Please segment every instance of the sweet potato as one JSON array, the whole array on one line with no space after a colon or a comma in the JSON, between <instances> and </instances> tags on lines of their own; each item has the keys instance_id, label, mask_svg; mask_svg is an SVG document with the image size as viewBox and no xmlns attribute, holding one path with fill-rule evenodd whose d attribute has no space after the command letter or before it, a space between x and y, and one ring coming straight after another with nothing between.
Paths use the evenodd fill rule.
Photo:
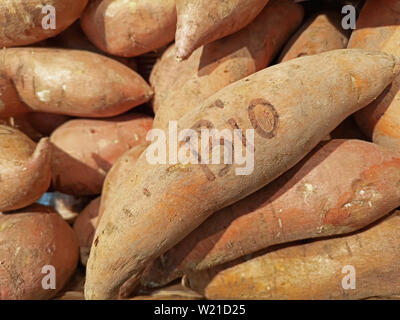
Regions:
<instances>
[{"instance_id":1,"label":"sweet potato","mask_svg":"<svg viewBox=\"0 0 400 320\"><path fill-rule=\"evenodd\" d=\"M224 269L218 268L189 275L184 281L185 285L199 292L203 292L208 299L319 299L360 299L376 296L399 294L400 290L400 262L399 258L400 250L400 218L398 210L393 216L370 228L361 232L343 237L323 240L305 244L292 246L274 251L242 263ZM344 289L343 281L347 282L345 278L350 272L343 267L353 267L356 275L355 289Z\"/></svg>"},{"instance_id":2,"label":"sweet potato","mask_svg":"<svg viewBox=\"0 0 400 320\"><path fill-rule=\"evenodd\" d=\"M122 113L149 100L152 95L151 89L148 85L136 72L121 64L104 56L84 51L38 48L12 48L3 50L0 55L0 118L16 115L33 111L38 112L44 112L84 117L111 117Z\"/></svg>"},{"instance_id":3,"label":"sweet potato","mask_svg":"<svg viewBox=\"0 0 400 320\"><path fill-rule=\"evenodd\" d=\"M393 153L372 143L356 140L332 140L326 144L317 148L295 167L264 188L242 200L214 214L199 227L168 252L157 259L142 281L145 286L161 286L183 275L187 271L207 269L274 245L303 239L321 237L352 232L368 225L400 206L400 191L397 186L400 179L400 154Z\"/></svg>"},{"instance_id":4,"label":"sweet potato","mask_svg":"<svg viewBox=\"0 0 400 320\"><path fill-rule=\"evenodd\" d=\"M186 59L198 48L236 32L248 25L258 15L268 2L268 0L176 0L176 6L178 18L175 40L177 45L177 55L178 59Z\"/></svg>"},{"instance_id":5,"label":"sweet potato","mask_svg":"<svg viewBox=\"0 0 400 320\"><path fill-rule=\"evenodd\" d=\"M82 28L90 40L98 47L104 51L114 55L129 57L137 56L157 49L173 41L176 29L177 18L176 13L175 0L95 0L90 2L83 15L81 21Z\"/></svg>"},{"instance_id":6,"label":"sweet potato","mask_svg":"<svg viewBox=\"0 0 400 320\"><path fill-rule=\"evenodd\" d=\"M272 0L257 17L253 22L239 32L197 49L186 61L179 62L175 59L174 48L170 48L163 56L154 70L150 81L155 91L155 95L153 103L156 113L154 128L167 129L169 120L177 120L187 112L193 109L219 90L228 85L267 67L292 33L297 29L303 19L303 8L289 0Z\"/></svg>"},{"instance_id":7,"label":"sweet potato","mask_svg":"<svg viewBox=\"0 0 400 320\"><path fill-rule=\"evenodd\" d=\"M83 265L86 265L90 250L92 244L95 231L97 224L97 220L99 212L101 198L97 197L88 204L85 208L78 216L74 223L73 228L77 236L79 246L80 254L80 260Z\"/></svg>"},{"instance_id":8,"label":"sweet potato","mask_svg":"<svg viewBox=\"0 0 400 320\"><path fill-rule=\"evenodd\" d=\"M33 203L41 197L46 191L50 185L51 175L50 169L51 149L49 142L47 138L42 139L37 145L24 134L13 128L6 126L0 125L0 212L18 209L25 207Z\"/></svg>"},{"instance_id":9,"label":"sweet potato","mask_svg":"<svg viewBox=\"0 0 400 320\"><path fill-rule=\"evenodd\" d=\"M104 181L101 198L101 203L99 209L98 217L98 221L99 221L104 211L104 209L108 204L109 200L114 198L115 194L119 192L119 186L125 179L128 172L132 170L136 162L140 156L148 146L149 144L147 141L137 145L126 152L115 162L107 174Z\"/></svg>"},{"instance_id":10,"label":"sweet potato","mask_svg":"<svg viewBox=\"0 0 400 320\"><path fill-rule=\"evenodd\" d=\"M201 224L212 213L241 199L263 187L296 164L345 118L363 107L377 97L399 72L399 58L385 53L343 49L296 59L267 68L222 89L198 107L178 120L180 130L188 128L199 129L204 128L227 129L231 133L237 127L250 136L254 132L254 142L240 135L236 147L246 144L249 162L254 158L254 170L235 162L231 165L221 164L170 163L167 159L167 164L153 164L152 151L164 143L154 143L147 148L119 188L119 193L115 195L106 208L98 226L88 262L85 295L86 299L99 299L116 297L120 286L128 279L133 277L138 281L147 264L173 246ZM172 136L166 136L166 151L170 148ZM255 148L253 152L250 142Z\"/></svg>"},{"instance_id":11,"label":"sweet potato","mask_svg":"<svg viewBox=\"0 0 400 320\"><path fill-rule=\"evenodd\" d=\"M399 1L393 0L378 0L376 1L368 0L362 10L357 22L357 28L352 34L349 44L349 48L359 48L369 50L377 50L397 55L400 55L399 43L400 39L400 5ZM376 143L396 150L400 150L400 117L399 113L400 103L400 76L393 81L393 82L384 92L381 96L365 108L358 112L355 116L356 121L365 134Z\"/></svg>"},{"instance_id":12,"label":"sweet potato","mask_svg":"<svg viewBox=\"0 0 400 320\"><path fill-rule=\"evenodd\" d=\"M307 55L312 55L336 49L343 49L347 47L349 33L342 28L341 23L342 17L337 11L327 11L314 14L292 37L285 47L279 59L279 62L287 61L299 57Z\"/></svg>"},{"instance_id":13,"label":"sweet potato","mask_svg":"<svg viewBox=\"0 0 400 320\"><path fill-rule=\"evenodd\" d=\"M145 150L148 145L147 142L138 145L126 152L116 161L107 174L104 183L101 196L91 201L79 215L74 224L74 229L78 236L80 247L81 264L86 265L96 228L103 212L114 192L118 192L119 183L126 177L127 172L132 169L140 155Z\"/></svg>"},{"instance_id":14,"label":"sweet potato","mask_svg":"<svg viewBox=\"0 0 400 320\"><path fill-rule=\"evenodd\" d=\"M55 189L64 193L75 195L93 195L100 194L106 174L110 169L113 163L125 152L134 146L144 142L148 131L152 126L153 119L148 116L140 114L127 114L118 117L102 120L78 119L69 121L54 131L50 138L53 147L52 166L52 182Z\"/></svg>"},{"instance_id":15,"label":"sweet potato","mask_svg":"<svg viewBox=\"0 0 400 320\"><path fill-rule=\"evenodd\" d=\"M6 47L26 45L35 43L56 35L63 31L75 21L79 18L89 0L50 0L46 1L38 0L8 0L2 2L0 6L0 25L2 26L0 30L0 48ZM55 29L49 28L47 29L43 27L42 22L47 22L46 17L49 13L46 9L47 4L55 8L55 14L56 24Z\"/></svg>"},{"instance_id":16,"label":"sweet potato","mask_svg":"<svg viewBox=\"0 0 400 320\"><path fill-rule=\"evenodd\" d=\"M74 233L67 223L62 220L60 216L48 207L34 205L19 212L0 216L0 300L17 299L49 299L62 289L74 272L78 262L78 243ZM48 266L54 267L55 283L55 289L46 289L41 283L48 284L49 280L43 279L49 275L49 269L44 269Z\"/></svg>"}]
</instances>

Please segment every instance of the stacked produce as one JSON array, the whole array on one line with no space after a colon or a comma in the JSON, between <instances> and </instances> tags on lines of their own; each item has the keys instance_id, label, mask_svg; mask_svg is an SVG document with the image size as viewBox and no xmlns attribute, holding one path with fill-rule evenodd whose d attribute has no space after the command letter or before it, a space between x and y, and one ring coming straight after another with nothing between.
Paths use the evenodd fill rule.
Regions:
<instances>
[{"instance_id":1,"label":"stacked produce","mask_svg":"<svg viewBox=\"0 0 400 320\"><path fill-rule=\"evenodd\" d=\"M0 299L387 299L400 295L400 215L400 113L396 111L400 76L400 0L333 1L255 0L151 0L36 1L8 0L0 5L0 233Z\"/></svg>"}]
</instances>

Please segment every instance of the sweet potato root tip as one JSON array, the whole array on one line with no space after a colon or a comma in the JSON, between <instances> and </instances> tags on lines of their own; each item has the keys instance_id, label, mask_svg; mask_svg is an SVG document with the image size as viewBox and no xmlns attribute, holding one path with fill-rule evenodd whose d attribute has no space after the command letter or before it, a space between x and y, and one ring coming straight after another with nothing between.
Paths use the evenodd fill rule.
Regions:
<instances>
[{"instance_id":1,"label":"sweet potato root tip","mask_svg":"<svg viewBox=\"0 0 400 320\"><path fill-rule=\"evenodd\" d=\"M177 0L176 5L178 18L176 34L175 38L177 47L177 58L182 60L186 59L198 48L236 32L248 25L261 11L267 4L269 0L233 0L227 1L209 0Z\"/></svg>"}]
</instances>

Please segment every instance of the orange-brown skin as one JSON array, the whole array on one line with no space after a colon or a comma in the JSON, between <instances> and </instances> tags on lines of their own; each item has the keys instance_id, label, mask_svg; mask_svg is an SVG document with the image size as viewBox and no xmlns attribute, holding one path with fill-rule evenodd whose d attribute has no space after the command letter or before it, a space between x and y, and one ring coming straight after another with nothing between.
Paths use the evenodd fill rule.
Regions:
<instances>
[{"instance_id":1,"label":"orange-brown skin","mask_svg":"<svg viewBox=\"0 0 400 320\"><path fill-rule=\"evenodd\" d=\"M42 138L45 136L37 130L30 122L28 117L26 116L29 114L24 114L16 117L12 117L0 118L0 125L4 125L12 127L22 132L35 142L37 142Z\"/></svg>"},{"instance_id":2,"label":"orange-brown skin","mask_svg":"<svg viewBox=\"0 0 400 320\"><path fill-rule=\"evenodd\" d=\"M104 51L114 55L129 57L137 56L157 49L173 41L176 29L177 18L176 13L175 0L94 0L89 3L81 19L82 28L90 40L98 47Z\"/></svg>"},{"instance_id":3,"label":"orange-brown skin","mask_svg":"<svg viewBox=\"0 0 400 320\"><path fill-rule=\"evenodd\" d=\"M101 197L101 202L98 215L97 224L101 217L110 200L119 192L119 186L126 178L127 172L132 171L135 164L140 156L148 146L149 142L146 141L133 147L122 155L118 159L113 165L107 174L104 182Z\"/></svg>"},{"instance_id":4,"label":"orange-brown skin","mask_svg":"<svg viewBox=\"0 0 400 320\"><path fill-rule=\"evenodd\" d=\"M53 131L60 126L69 120L70 120L70 117L65 115L46 113L30 113L23 116L23 117L34 129L40 133L45 136L50 136Z\"/></svg>"},{"instance_id":5,"label":"orange-brown skin","mask_svg":"<svg viewBox=\"0 0 400 320\"><path fill-rule=\"evenodd\" d=\"M286 45L279 58L279 62L287 61L301 56L312 55L332 50L347 48L347 46L349 35L341 26L342 17L339 13L332 11L327 12L322 12L314 15L297 31Z\"/></svg>"},{"instance_id":6,"label":"orange-brown skin","mask_svg":"<svg viewBox=\"0 0 400 320\"><path fill-rule=\"evenodd\" d=\"M99 212L101 198L97 197L88 204L84 209L78 216L74 223L73 228L77 236L80 250L80 260L83 265L86 265L90 250L92 244L95 231L97 224L97 220Z\"/></svg>"},{"instance_id":7,"label":"orange-brown skin","mask_svg":"<svg viewBox=\"0 0 400 320\"><path fill-rule=\"evenodd\" d=\"M400 50L399 46L400 38L400 5L399 1L393 0L368 0L364 6L357 21L357 29L353 32L348 45L349 48L359 48L369 50L377 50L397 55L400 55ZM383 146L396 150L400 150L400 105L399 101L400 77L397 77L378 99L365 108L358 112L355 116L357 123L364 133L376 143Z\"/></svg>"},{"instance_id":8,"label":"orange-brown skin","mask_svg":"<svg viewBox=\"0 0 400 320\"><path fill-rule=\"evenodd\" d=\"M168 49L153 71L150 81L155 93L153 104L156 114L154 128L166 129L170 120L177 120L187 112L195 108L212 95L224 87L232 83L263 69L269 65L291 34L295 31L300 24L304 15L302 6L294 3L290 0L272 0L263 10L252 23L240 31L234 34L197 49L187 60L180 62L175 59L175 45Z\"/></svg>"},{"instance_id":9,"label":"orange-brown skin","mask_svg":"<svg viewBox=\"0 0 400 320\"><path fill-rule=\"evenodd\" d=\"M196 228L214 212L239 200L260 189L296 164L342 121L377 97L399 72L399 58L384 53L359 50L336 50L317 55L299 58L267 68L224 88L207 100L197 108L186 114L178 121L178 128L183 129L208 125L220 130L225 129L232 131L233 121L244 131L254 128L254 170L249 170L248 175L237 175L237 169L244 167L235 163L228 167L224 164L211 164L207 167L196 164L151 164L147 159L155 145L150 145L137 161L133 170L127 173L126 178L119 186L119 192L109 201L98 226L88 262L85 295L86 299L102 299L116 297L120 286L127 280L134 278L138 281L146 265L172 247ZM169 149L169 136L165 147Z\"/></svg>"},{"instance_id":10,"label":"orange-brown skin","mask_svg":"<svg viewBox=\"0 0 400 320\"><path fill-rule=\"evenodd\" d=\"M73 22L79 18L89 0L49 0L45 1L39 0L8 0L2 2L0 8L0 25L2 26L0 30L0 48L7 47L27 45L35 43L54 36L68 28ZM44 18L47 23L46 17L50 12L41 13L46 4L54 7L56 12L56 29L43 29L42 22Z\"/></svg>"},{"instance_id":11,"label":"orange-brown skin","mask_svg":"<svg viewBox=\"0 0 400 320\"><path fill-rule=\"evenodd\" d=\"M127 114L117 117L103 120L77 119L69 121L54 131L50 138L53 147L52 166L52 177L53 187L57 190L68 194L77 195L91 195L100 194L106 174L119 157L131 148L145 141L147 133L152 127L153 119L147 115L137 114Z\"/></svg>"},{"instance_id":12,"label":"orange-brown skin","mask_svg":"<svg viewBox=\"0 0 400 320\"><path fill-rule=\"evenodd\" d=\"M80 245L81 263L86 266L95 231L103 213L105 208L108 204L109 199L112 198L114 193L119 192L118 186L125 178L127 173L132 169L140 155L145 150L149 143L145 142L132 148L119 157L107 174L103 185L101 197L94 199L80 214L74 224L74 229L77 234Z\"/></svg>"},{"instance_id":13,"label":"orange-brown skin","mask_svg":"<svg viewBox=\"0 0 400 320\"><path fill-rule=\"evenodd\" d=\"M137 66L134 58L127 58L115 56L106 53L91 43L82 30L79 21L71 26L65 31L56 37L48 40L46 47L58 47L67 49L82 50L88 51L104 55L121 63L127 66L136 71L137 71Z\"/></svg>"},{"instance_id":14,"label":"orange-brown skin","mask_svg":"<svg viewBox=\"0 0 400 320\"><path fill-rule=\"evenodd\" d=\"M372 143L356 140L332 140L326 144L317 148L295 167L267 186L246 198L214 214L199 227L173 248L156 260L152 267L148 269L142 283L146 286L158 286L163 285L183 275L186 271L207 269L274 245L299 240L352 232L366 226L396 208L400 205L400 154L393 153Z\"/></svg>"},{"instance_id":15,"label":"orange-brown skin","mask_svg":"<svg viewBox=\"0 0 400 320\"><path fill-rule=\"evenodd\" d=\"M184 281L185 285L202 293L209 299L283 299L288 300L362 299L374 296L383 296L399 294L400 290L400 221L399 210L393 215L377 224L361 232L342 237L317 241L300 245L294 245L273 251L247 261L231 266L222 266L217 268L188 275ZM349 283L344 278L349 276L349 270L344 266L350 266L354 267L356 279L356 288L345 290L342 285L342 281Z\"/></svg>"},{"instance_id":16,"label":"orange-brown skin","mask_svg":"<svg viewBox=\"0 0 400 320\"><path fill-rule=\"evenodd\" d=\"M59 215L50 208L38 205L34 205L19 212L6 215L0 215L0 262L0 300L27 300L50 299L61 290L73 274L78 262L78 242L72 229ZM42 286L42 281L49 273L48 269L42 274L42 268L48 265L54 266L56 278L56 289L45 290Z\"/></svg>"},{"instance_id":17,"label":"orange-brown skin","mask_svg":"<svg viewBox=\"0 0 400 320\"><path fill-rule=\"evenodd\" d=\"M236 32L248 25L261 11L267 4L269 0L176 0L176 6L178 18L176 34L175 39L177 47L176 57L181 60L187 58L198 48Z\"/></svg>"},{"instance_id":18,"label":"orange-brown skin","mask_svg":"<svg viewBox=\"0 0 400 320\"><path fill-rule=\"evenodd\" d=\"M33 111L38 112L44 112L84 117L111 117L122 113L149 100L152 95L152 91L148 84L134 71L112 59L90 52L74 50L38 48L11 48L3 50L0 54L0 118L17 115Z\"/></svg>"},{"instance_id":19,"label":"orange-brown skin","mask_svg":"<svg viewBox=\"0 0 400 320\"><path fill-rule=\"evenodd\" d=\"M51 174L50 168L51 160L51 147L47 138L42 139L37 145L24 134L17 130L8 126L0 125L0 212L18 209L28 206L40 198L50 186Z\"/></svg>"}]
</instances>

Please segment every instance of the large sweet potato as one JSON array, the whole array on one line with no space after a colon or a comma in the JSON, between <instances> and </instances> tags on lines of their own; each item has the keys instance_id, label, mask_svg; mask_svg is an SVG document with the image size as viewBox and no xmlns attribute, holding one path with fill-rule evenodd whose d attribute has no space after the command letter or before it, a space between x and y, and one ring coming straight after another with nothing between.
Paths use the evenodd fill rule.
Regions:
<instances>
[{"instance_id":1,"label":"large sweet potato","mask_svg":"<svg viewBox=\"0 0 400 320\"><path fill-rule=\"evenodd\" d=\"M46 191L50 185L51 175L50 169L51 149L49 142L47 138L42 139L37 145L25 135L21 132L8 126L0 125L0 212L22 208L31 204L40 198Z\"/></svg>"},{"instance_id":2,"label":"large sweet potato","mask_svg":"<svg viewBox=\"0 0 400 320\"><path fill-rule=\"evenodd\" d=\"M400 179L400 154L393 153L372 143L358 140L331 140L326 144L317 148L295 167L264 188L242 200L213 214L203 224L170 250L157 259L142 281L147 286L159 286L177 278L187 271L207 269L274 245L299 240L352 232L366 226L400 206L400 191L397 186Z\"/></svg>"},{"instance_id":3,"label":"large sweet potato","mask_svg":"<svg viewBox=\"0 0 400 320\"><path fill-rule=\"evenodd\" d=\"M0 6L0 48L5 47L18 46L32 44L54 36L65 30L69 26L78 19L87 4L88 0L49 0L45 1L41 0L2 0ZM48 22L46 18L50 11L46 10L46 6L52 6L55 10L55 28L43 28L43 22Z\"/></svg>"},{"instance_id":4,"label":"large sweet potato","mask_svg":"<svg viewBox=\"0 0 400 320\"><path fill-rule=\"evenodd\" d=\"M134 277L138 281L147 264L173 246L201 224L212 213L241 199L263 187L295 165L344 119L376 98L399 72L399 58L385 53L343 49L296 59L267 68L222 89L199 106L178 120L179 130L190 128L198 131L202 128L224 129L237 138L235 143L237 150L244 144L248 155L248 168L236 161L232 164L201 164L180 162L172 163L166 158L152 165L152 153L165 146L167 151L173 144L173 134L166 136L166 144L153 142L139 158L133 170L127 174L125 181L119 187L119 191L106 207L97 230L88 262L85 295L87 299L115 298L120 286L128 279ZM233 133L233 129L242 128L242 136L238 130ZM250 165L254 159L254 168Z\"/></svg>"},{"instance_id":5,"label":"large sweet potato","mask_svg":"<svg viewBox=\"0 0 400 320\"><path fill-rule=\"evenodd\" d=\"M52 166L52 179L54 188L65 193L75 195L85 195L100 194L106 174L121 155L134 146L144 142L148 131L152 126L153 119L148 116L140 114L127 114L118 117L102 120L77 119L69 121L54 131L50 138L53 147Z\"/></svg>"},{"instance_id":6,"label":"large sweet potato","mask_svg":"<svg viewBox=\"0 0 400 320\"><path fill-rule=\"evenodd\" d=\"M400 221L398 210L393 216L374 226L364 231L348 236L292 246L274 251L223 270L219 268L189 275L184 281L185 285L202 293L209 299L305 299L309 300L334 299L361 299L376 296L386 296L400 293ZM353 270L355 288L349 288L346 278Z\"/></svg>"},{"instance_id":7,"label":"large sweet potato","mask_svg":"<svg viewBox=\"0 0 400 320\"><path fill-rule=\"evenodd\" d=\"M78 245L76 237L72 229L58 214L48 207L34 205L19 212L0 216L0 300L12 299L11 300L49 299L61 290L75 271L78 261ZM46 276L50 277L55 276L55 288L46 288L46 285L52 284L50 280L45 280Z\"/></svg>"},{"instance_id":8,"label":"large sweet potato","mask_svg":"<svg viewBox=\"0 0 400 320\"><path fill-rule=\"evenodd\" d=\"M90 52L75 50L36 48L11 48L2 50L0 57L0 117L12 116L33 111L53 113L84 117L108 117L120 114L149 100L152 95L151 89L148 85L136 72L112 59Z\"/></svg>"}]
</instances>

